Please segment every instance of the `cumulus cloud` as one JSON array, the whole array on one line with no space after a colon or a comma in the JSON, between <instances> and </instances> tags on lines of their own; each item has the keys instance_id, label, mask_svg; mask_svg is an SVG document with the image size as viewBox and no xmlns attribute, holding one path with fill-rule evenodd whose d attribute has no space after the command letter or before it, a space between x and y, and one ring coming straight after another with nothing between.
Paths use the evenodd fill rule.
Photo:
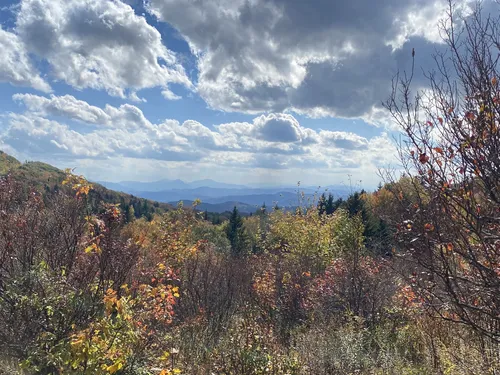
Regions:
<instances>
[{"instance_id":1,"label":"cumulus cloud","mask_svg":"<svg viewBox=\"0 0 500 375\"><path fill-rule=\"evenodd\" d=\"M172 119L156 124L149 122L139 108L131 105L96 107L68 95L46 97L29 94L16 94L13 98L26 106L26 113L9 115L0 138L1 142L19 152L37 156L50 154L58 158L79 159L83 158L106 159L119 156L130 158L180 162L197 162L244 168L283 169L338 168L357 168L367 164L373 165L388 161L394 153L394 145L385 134L368 139L354 133L346 132L318 131L304 127L291 114L273 113L257 117L251 122L220 124L211 129L197 121L188 120L181 123ZM72 126L73 120L90 126L84 130Z\"/></svg>"},{"instance_id":2,"label":"cumulus cloud","mask_svg":"<svg viewBox=\"0 0 500 375\"><path fill-rule=\"evenodd\" d=\"M12 96L15 101L22 102L30 112L43 116L48 116L63 117L83 122L87 124L109 127L144 128L150 128L152 125L145 117L141 110L135 106L127 104L122 105L118 108L108 105L103 109L93 106L70 95L59 96L51 95L49 98L31 94L16 94Z\"/></svg>"},{"instance_id":3,"label":"cumulus cloud","mask_svg":"<svg viewBox=\"0 0 500 375\"><path fill-rule=\"evenodd\" d=\"M47 82L40 77L40 73L33 65L30 60L24 44L14 33L3 30L0 24L0 48L2 55L0 59L0 82L8 82L14 85L31 87L44 92L50 92L51 88Z\"/></svg>"},{"instance_id":4,"label":"cumulus cloud","mask_svg":"<svg viewBox=\"0 0 500 375\"><path fill-rule=\"evenodd\" d=\"M266 111L282 112L287 109L312 116L333 116L351 118L362 118L378 125L378 121L373 115L390 92L390 80L396 71L410 68L412 47L417 50L417 65L429 65L431 50L440 48L437 24L446 6L445 0L386 0L382 1L360 0L347 1L259 0L214 0L194 1L172 0L149 0L147 9L161 20L172 24L187 41L198 60L199 76L196 89L211 107L228 111L255 113ZM471 0L460 0L460 4L468 4Z\"/></svg>"},{"instance_id":5,"label":"cumulus cloud","mask_svg":"<svg viewBox=\"0 0 500 375\"><path fill-rule=\"evenodd\" d=\"M164 46L160 33L146 21L144 17L136 15L132 7L120 1L106 0L22 0L18 11L15 32L30 53L35 54L49 63L51 75L57 80L61 80L78 89L90 88L100 90L105 90L111 95L138 100L137 91L147 88L162 87L166 99L178 98L167 86L172 83L192 87L191 83L175 54Z\"/></svg>"},{"instance_id":6,"label":"cumulus cloud","mask_svg":"<svg viewBox=\"0 0 500 375\"><path fill-rule=\"evenodd\" d=\"M333 146L339 148L351 150L360 150L367 149L369 144L367 139L356 134L349 132L329 131L321 130L320 133L320 137L322 140L323 145L329 146Z\"/></svg>"},{"instance_id":7,"label":"cumulus cloud","mask_svg":"<svg viewBox=\"0 0 500 375\"><path fill-rule=\"evenodd\" d=\"M285 143L301 141L301 128L297 120L293 116L285 114L271 114L267 116L262 116L255 120L255 132L258 138L270 142L281 142Z\"/></svg>"}]
</instances>

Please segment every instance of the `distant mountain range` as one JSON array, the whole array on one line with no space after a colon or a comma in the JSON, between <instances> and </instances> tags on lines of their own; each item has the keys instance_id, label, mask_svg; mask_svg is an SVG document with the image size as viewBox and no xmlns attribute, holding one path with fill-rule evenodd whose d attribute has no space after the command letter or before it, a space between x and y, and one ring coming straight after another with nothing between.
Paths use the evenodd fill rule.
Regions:
<instances>
[{"instance_id":1,"label":"distant mountain range","mask_svg":"<svg viewBox=\"0 0 500 375\"><path fill-rule=\"evenodd\" d=\"M302 187L285 185L281 186L270 186L262 187L223 183L209 179L190 182L185 182L181 180L164 180L149 182L124 181L118 183L102 181L98 182L107 188L155 201L174 204L180 201L190 205L195 199L199 199L203 202L197 209L213 212L225 212L237 206L241 212L249 213L255 211L264 204L268 207L273 207L277 205L283 208L295 207L302 204L312 203L315 198L324 192L331 192L336 198L348 196L352 189L342 185L334 185L321 188L308 186Z\"/></svg>"},{"instance_id":2,"label":"distant mountain range","mask_svg":"<svg viewBox=\"0 0 500 375\"><path fill-rule=\"evenodd\" d=\"M188 183L178 179L174 180L163 179L158 181L150 182L124 181L116 183L110 182L98 182L111 189L132 193L135 192L141 192L145 191L150 192L156 192L180 189L194 189L202 187L209 188L227 188L232 189L247 188L243 185L220 183L210 179L193 181Z\"/></svg>"},{"instance_id":3,"label":"distant mountain range","mask_svg":"<svg viewBox=\"0 0 500 375\"><path fill-rule=\"evenodd\" d=\"M126 206L132 202L143 204L145 199L150 201L151 211L164 212L182 200L187 208L195 199L199 199L203 202L196 209L216 213L221 213L232 210L235 205L243 213L254 213L264 204L270 209L277 205L281 208L289 209L297 206L311 203L323 192L331 192L336 199L340 197L345 198L351 193L351 189L342 185L334 185L321 188L308 186L300 187L287 185L277 186L268 186L254 184L246 185L222 183L209 179L188 182L164 179L159 181L149 182L126 181L120 182L95 182L94 190L105 202L122 203ZM47 164L36 162L21 163L14 158L0 151L0 176L7 173L31 185L37 185L44 189L53 190L56 185L60 185L65 176L61 170ZM160 201L160 205L153 203Z\"/></svg>"}]
</instances>

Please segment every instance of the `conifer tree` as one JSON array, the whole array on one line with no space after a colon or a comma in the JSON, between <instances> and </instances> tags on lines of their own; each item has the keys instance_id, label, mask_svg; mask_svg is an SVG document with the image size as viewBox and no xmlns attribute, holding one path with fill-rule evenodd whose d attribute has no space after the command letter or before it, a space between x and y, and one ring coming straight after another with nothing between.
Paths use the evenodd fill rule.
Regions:
<instances>
[{"instance_id":1,"label":"conifer tree","mask_svg":"<svg viewBox=\"0 0 500 375\"><path fill-rule=\"evenodd\" d=\"M226 235L230 242L231 246L231 251L233 255L238 256L244 255L247 251L248 243L248 239L247 235L243 226L243 220L236 206L235 206L232 212L227 225L226 230Z\"/></svg>"},{"instance_id":2,"label":"conifer tree","mask_svg":"<svg viewBox=\"0 0 500 375\"><path fill-rule=\"evenodd\" d=\"M135 211L133 205L128 205L126 209L126 218L129 223L134 221L135 219Z\"/></svg>"},{"instance_id":3,"label":"conifer tree","mask_svg":"<svg viewBox=\"0 0 500 375\"><path fill-rule=\"evenodd\" d=\"M333 214L336 208L335 205L334 201L333 196L330 192L327 201L326 199L325 206L325 212L328 216L329 215Z\"/></svg>"},{"instance_id":4,"label":"conifer tree","mask_svg":"<svg viewBox=\"0 0 500 375\"><path fill-rule=\"evenodd\" d=\"M317 205L319 215L322 215L326 213L326 196L324 192L320 197L318 203L318 207Z\"/></svg>"}]
</instances>

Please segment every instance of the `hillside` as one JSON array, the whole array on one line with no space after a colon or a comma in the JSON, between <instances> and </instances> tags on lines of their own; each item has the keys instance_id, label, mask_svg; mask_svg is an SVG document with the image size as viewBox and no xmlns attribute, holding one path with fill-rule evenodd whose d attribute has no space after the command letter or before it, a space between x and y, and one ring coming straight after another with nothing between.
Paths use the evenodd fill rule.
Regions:
<instances>
[{"instance_id":1,"label":"hillside","mask_svg":"<svg viewBox=\"0 0 500 375\"><path fill-rule=\"evenodd\" d=\"M61 185L65 177L65 172L51 165L42 162L30 161L23 163L2 151L0 151L0 176L8 174L11 178L22 183L22 186L32 187L46 194L51 194L65 188ZM93 188L91 196L93 202L99 202L119 204L123 212L128 213L132 206L134 214L137 218L144 216L149 219L156 213L161 213L169 210L173 207L168 204L137 197L133 195L108 189L99 184L93 183Z\"/></svg>"},{"instance_id":2,"label":"hillside","mask_svg":"<svg viewBox=\"0 0 500 375\"><path fill-rule=\"evenodd\" d=\"M11 156L0 150L0 174L6 174L9 170L13 169L18 168L21 164L18 160Z\"/></svg>"}]
</instances>

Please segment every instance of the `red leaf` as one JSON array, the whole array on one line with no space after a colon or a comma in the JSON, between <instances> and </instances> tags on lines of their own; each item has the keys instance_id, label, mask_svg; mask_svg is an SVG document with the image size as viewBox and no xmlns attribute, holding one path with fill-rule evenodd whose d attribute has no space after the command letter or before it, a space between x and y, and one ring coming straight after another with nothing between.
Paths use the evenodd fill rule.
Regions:
<instances>
[{"instance_id":1,"label":"red leaf","mask_svg":"<svg viewBox=\"0 0 500 375\"><path fill-rule=\"evenodd\" d=\"M469 120L473 121L475 119L475 115L471 112L467 112L465 115L465 117Z\"/></svg>"},{"instance_id":2,"label":"red leaf","mask_svg":"<svg viewBox=\"0 0 500 375\"><path fill-rule=\"evenodd\" d=\"M419 157L419 161L423 164L424 164L428 162L429 158L426 154L427 153L421 153Z\"/></svg>"}]
</instances>

